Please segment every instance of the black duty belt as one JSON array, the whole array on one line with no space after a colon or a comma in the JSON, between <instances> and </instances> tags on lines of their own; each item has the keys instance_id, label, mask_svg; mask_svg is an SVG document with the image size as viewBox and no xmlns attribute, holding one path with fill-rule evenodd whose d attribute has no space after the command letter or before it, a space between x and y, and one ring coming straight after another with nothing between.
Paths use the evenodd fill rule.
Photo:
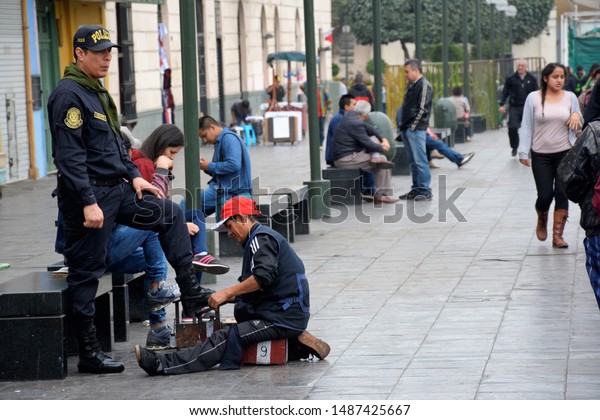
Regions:
<instances>
[{"instance_id":1,"label":"black duty belt","mask_svg":"<svg viewBox=\"0 0 600 420\"><path fill-rule=\"evenodd\" d=\"M121 182L122 178L90 178L89 181L91 186L113 186L117 185Z\"/></svg>"}]
</instances>

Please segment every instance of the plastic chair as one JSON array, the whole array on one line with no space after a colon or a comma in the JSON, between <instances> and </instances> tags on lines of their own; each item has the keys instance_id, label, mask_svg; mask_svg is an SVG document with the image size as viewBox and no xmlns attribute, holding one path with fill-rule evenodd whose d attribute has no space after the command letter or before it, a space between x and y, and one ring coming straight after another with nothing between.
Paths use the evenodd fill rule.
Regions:
<instances>
[{"instance_id":1,"label":"plastic chair","mask_svg":"<svg viewBox=\"0 0 600 420\"><path fill-rule=\"evenodd\" d=\"M254 128L251 124L247 124L249 125L243 125L244 133L244 137L246 141L246 146L250 148L251 144L257 145L257 140Z\"/></svg>"}]
</instances>

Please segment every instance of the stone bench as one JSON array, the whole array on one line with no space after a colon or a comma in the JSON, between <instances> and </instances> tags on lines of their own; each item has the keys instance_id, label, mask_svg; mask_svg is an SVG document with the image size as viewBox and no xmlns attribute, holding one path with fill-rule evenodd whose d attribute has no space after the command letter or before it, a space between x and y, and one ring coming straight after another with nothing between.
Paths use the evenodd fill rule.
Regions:
<instances>
[{"instance_id":1,"label":"stone bench","mask_svg":"<svg viewBox=\"0 0 600 420\"><path fill-rule=\"evenodd\" d=\"M330 189L331 203L336 204L353 205L362 203L362 173L360 169L341 168L329 167L322 170L322 176L324 180L330 180Z\"/></svg>"},{"instance_id":2,"label":"stone bench","mask_svg":"<svg viewBox=\"0 0 600 420\"><path fill-rule=\"evenodd\" d=\"M71 324L67 294L67 286L66 277L57 275L50 271L29 273L0 284L0 340L4 357L0 358L0 381L25 380L64 379L67 375L67 355L76 349L76 341ZM111 351L113 342L111 323L112 315L112 275L104 275L99 281L95 302L96 309L95 324L97 331L97 337L104 351Z\"/></svg>"}]
</instances>

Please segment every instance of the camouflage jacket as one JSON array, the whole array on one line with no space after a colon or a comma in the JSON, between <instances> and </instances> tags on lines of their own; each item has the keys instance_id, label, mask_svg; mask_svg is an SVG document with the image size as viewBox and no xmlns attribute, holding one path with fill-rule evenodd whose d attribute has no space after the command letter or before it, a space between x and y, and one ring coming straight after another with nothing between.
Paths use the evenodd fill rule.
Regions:
<instances>
[{"instance_id":1,"label":"camouflage jacket","mask_svg":"<svg viewBox=\"0 0 600 420\"><path fill-rule=\"evenodd\" d=\"M570 201L577 203L581 209L581 215L580 224L588 237L600 235L600 220L592 204L594 193L594 188L600 175L600 120L589 123L574 145L560 163L558 170L558 184L566 193Z\"/></svg>"}]
</instances>

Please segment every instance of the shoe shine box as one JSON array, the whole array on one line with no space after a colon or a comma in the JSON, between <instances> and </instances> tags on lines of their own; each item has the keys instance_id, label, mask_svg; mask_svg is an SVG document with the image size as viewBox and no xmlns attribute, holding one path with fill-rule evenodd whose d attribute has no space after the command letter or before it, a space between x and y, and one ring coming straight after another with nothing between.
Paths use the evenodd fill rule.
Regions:
<instances>
[{"instance_id":1,"label":"shoe shine box","mask_svg":"<svg viewBox=\"0 0 600 420\"><path fill-rule=\"evenodd\" d=\"M190 321L176 319L175 329L176 345L178 349L193 347L199 342L206 340L213 332L221 328L221 324L218 311L216 312L212 311L207 314L203 314L200 318L195 318Z\"/></svg>"},{"instance_id":2,"label":"shoe shine box","mask_svg":"<svg viewBox=\"0 0 600 420\"><path fill-rule=\"evenodd\" d=\"M270 365L285 365L288 360L288 339L279 339L277 340L263 341L250 346L245 349L243 359L243 364Z\"/></svg>"}]
</instances>

